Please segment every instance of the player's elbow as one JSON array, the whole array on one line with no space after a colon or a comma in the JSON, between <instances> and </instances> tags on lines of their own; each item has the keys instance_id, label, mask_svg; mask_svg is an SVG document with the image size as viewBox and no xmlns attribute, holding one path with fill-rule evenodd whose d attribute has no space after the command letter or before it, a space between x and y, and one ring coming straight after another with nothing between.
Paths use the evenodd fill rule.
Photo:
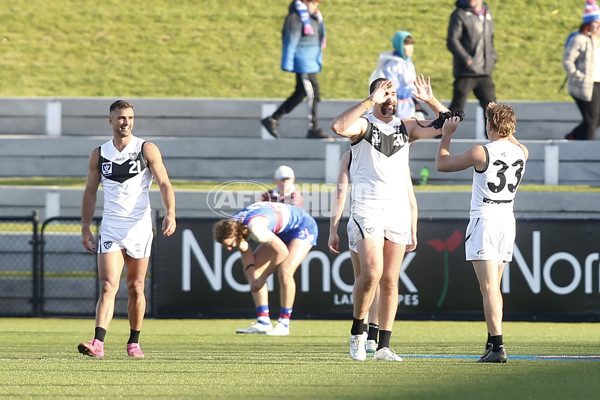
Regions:
<instances>
[{"instance_id":1,"label":"player's elbow","mask_svg":"<svg viewBox=\"0 0 600 400\"><path fill-rule=\"evenodd\" d=\"M437 159L435 164L437 171L442 172L450 172L450 170L448 166L443 160Z\"/></svg>"}]
</instances>

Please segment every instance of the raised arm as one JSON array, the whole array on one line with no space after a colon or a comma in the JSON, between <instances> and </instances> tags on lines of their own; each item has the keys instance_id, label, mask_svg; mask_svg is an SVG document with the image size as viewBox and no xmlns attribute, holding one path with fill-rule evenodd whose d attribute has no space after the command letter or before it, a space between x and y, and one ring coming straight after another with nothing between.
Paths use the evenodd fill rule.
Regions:
<instances>
[{"instance_id":1,"label":"raised arm","mask_svg":"<svg viewBox=\"0 0 600 400\"><path fill-rule=\"evenodd\" d=\"M350 138L353 143L362 136L366 130L368 126L367 120L360 117L375 105L382 104L386 102L388 98L396 96L396 91L391 81L384 79L368 98L345 111L334 119L331 124L331 128L333 132L340 136Z\"/></svg>"},{"instance_id":2,"label":"raised arm","mask_svg":"<svg viewBox=\"0 0 600 400\"><path fill-rule=\"evenodd\" d=\"M460 121L458 117L452 117L444 122L442 129L442 137L440 140L438 151L436 155L436 167L438 171L445 172L452 172L464 170L472 166L481 171L485 166L487 161L487 157L483 146L477 145L458 155L451 155L450 148L451 137L458 125Z\"/></svg>"}]
</instances>

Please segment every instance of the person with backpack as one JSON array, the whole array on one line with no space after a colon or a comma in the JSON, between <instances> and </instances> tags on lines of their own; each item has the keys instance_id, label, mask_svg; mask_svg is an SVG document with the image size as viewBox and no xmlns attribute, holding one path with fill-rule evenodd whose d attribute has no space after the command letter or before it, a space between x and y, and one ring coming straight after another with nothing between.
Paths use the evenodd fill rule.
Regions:
<instances>
[{"instance_id":1,"label":"person with backpack","mask_svg":"<svg viewBox=\"0 0 600 400\"><path fill-rule=\"evenodd\" d=\"M583 19L578 32L568 38L565 48L562 63L567 74L568 86L568 92L574 99L583 119L574 129L564 137L568 140L594 140L597 128L600 124L600 10L595 0L587 0L584 10Z\"/></svg>"}]
</instances>

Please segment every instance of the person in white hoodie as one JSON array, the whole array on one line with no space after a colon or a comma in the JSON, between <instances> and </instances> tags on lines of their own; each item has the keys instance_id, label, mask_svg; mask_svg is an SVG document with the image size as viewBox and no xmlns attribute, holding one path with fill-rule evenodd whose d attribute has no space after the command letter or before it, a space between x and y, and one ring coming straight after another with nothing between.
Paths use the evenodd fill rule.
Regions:
<instances>
[{"instance_id":1,"label":"person in white hoodie","mask_svg":"<svg viewBox=\"0 0 600 400\"><path fill-rule=\"evenodd\" d=\"M422 109L411 93L415 88L416 71L411 58L414 52L414 39L410 33L406 31L398 31L393 35L392 42L394 49L379 54L377 67L373 73L369 76L369 84L378 78L385 78L390 80L396 88L398 101L397 102L396 116L401 119L416 118L416 112L422 112L426 114ZM419 115L418 119L424 119L424 115Z\"/></svg>"}]
</instances>

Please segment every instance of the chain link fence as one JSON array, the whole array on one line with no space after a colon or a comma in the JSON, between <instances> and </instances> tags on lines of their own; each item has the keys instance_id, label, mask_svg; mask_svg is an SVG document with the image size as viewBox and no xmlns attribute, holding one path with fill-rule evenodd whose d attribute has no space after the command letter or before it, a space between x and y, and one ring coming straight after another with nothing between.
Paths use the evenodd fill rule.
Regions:
<instances>
[{"instance_id":1,"label":"chain link fence","mask_svg":"<svg viewBox=\"0 0 600 400\"><path fill-rule=\"evenodd\" d=\"M79 217L54 217L40 223L38 213L34 212L31 216L15 217L0 217L0 317L55 316L67 316L90 317L95 315L95 309L100 290L96 254L86 251L81 242L81 226ZM126 316L128 298L124 268L115 306L115 316ZM150 269L146 279L147 315L151 310L151 276ZM92 231L97 236L99 230L101 218L93 218Z\"/></svg>"}]
</instances>

